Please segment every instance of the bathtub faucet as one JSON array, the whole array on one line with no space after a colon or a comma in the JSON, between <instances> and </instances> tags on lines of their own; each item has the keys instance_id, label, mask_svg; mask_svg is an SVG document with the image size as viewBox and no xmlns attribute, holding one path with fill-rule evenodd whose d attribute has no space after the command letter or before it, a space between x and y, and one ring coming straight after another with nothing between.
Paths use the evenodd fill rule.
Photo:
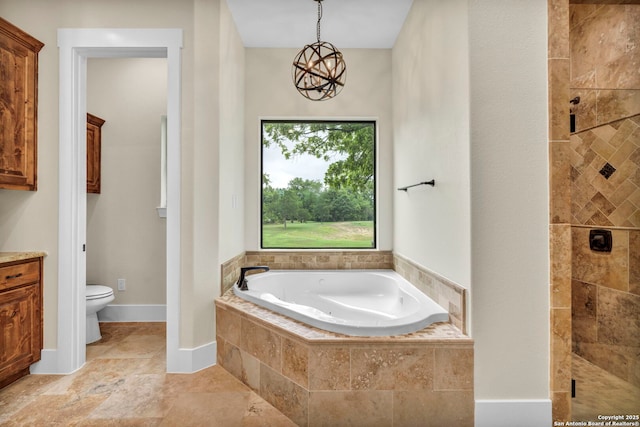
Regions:
<instances>
[{"instance_id":1,"label":"bathtub faucet","mask_svg":"<svg viewBox=\"0 0 640 427\"><path fill-rule=\"evenodd\" d=\"M252 270L259 270L268 271L271 269L267 266L250 266L248 267L241 267L241 272L238 280L236 284L240 290L248 290L247 281L245 277L246 272Z\"/></svg>"}]
</instances>

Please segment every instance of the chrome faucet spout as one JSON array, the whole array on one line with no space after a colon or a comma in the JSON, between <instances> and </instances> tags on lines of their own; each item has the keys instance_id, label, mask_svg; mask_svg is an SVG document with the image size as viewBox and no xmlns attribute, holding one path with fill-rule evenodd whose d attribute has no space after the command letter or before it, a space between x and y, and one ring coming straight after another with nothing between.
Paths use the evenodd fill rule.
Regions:
<instances>
[{"instance_id":1,"label":"chrome faucet spout","mask_svg":"<svg viewBox=\"0 0 640 427\"><path fill-rule=\"evenodd\" d=\"M245 275L247 271L256 270L268 271L271 269L267 266L250 266L248 267L241 267L240 271L241 270L239 278L235 285L237 285L239 289L244 291L248 290L247 279L246 281Z\"/></svg>"}]
</instances>

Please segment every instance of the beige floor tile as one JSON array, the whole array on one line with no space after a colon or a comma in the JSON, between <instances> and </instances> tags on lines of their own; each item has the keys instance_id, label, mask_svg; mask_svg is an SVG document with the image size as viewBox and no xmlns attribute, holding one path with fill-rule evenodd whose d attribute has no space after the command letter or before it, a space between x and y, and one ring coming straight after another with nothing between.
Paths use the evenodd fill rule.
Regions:
<instances>
[{"instance_id":1,"label":"beige floor tile","mask_svg":"<svg viewBox=\"0 0 640 427\"><path fill-rule=\"evenodd\" d=\"M166 374L166 333L164 323L102 323L101 327L103 338L98 342L87 346L87 364L72 375L30 375L0 390L0 425L14 427L35 426L129 427L182 426L200 426L285 427L296 425L280 412L219 366L214 366L192 374Z\"/></svg>"},{"instance_id":2,"label":"beige floor tile","mask_svg":"<svg viewBox=\"0 0 640 427\"><path fill-rule=\"evenodd\" d=\"M598 415L640 415L640 388L633 385L607 372L577 355L572 354L572 375L576 382L576 397L572 399L572 417L574 421L598 421Z\"/></svg>"}]
</instances>

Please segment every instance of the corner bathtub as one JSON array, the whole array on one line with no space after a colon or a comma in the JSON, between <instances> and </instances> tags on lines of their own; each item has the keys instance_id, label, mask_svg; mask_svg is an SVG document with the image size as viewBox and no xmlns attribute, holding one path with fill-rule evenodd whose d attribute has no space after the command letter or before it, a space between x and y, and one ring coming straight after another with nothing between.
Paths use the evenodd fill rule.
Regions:
<instances>
[{"instance_id":1,"label":"corner bathtub","mask_svg":"<svg viewBox=\"0 0 640 427\"><path fill-rule=\"evenodd\" d=\"M354 336L384 336L404 334L418 331L435 322L447 322L449 318L447 311L393 270L289 270L273 271L246 276L249 291L242 291L234 284L233 291L238 297L312 326L329 331Z\"/></svg>"}]
</instances>

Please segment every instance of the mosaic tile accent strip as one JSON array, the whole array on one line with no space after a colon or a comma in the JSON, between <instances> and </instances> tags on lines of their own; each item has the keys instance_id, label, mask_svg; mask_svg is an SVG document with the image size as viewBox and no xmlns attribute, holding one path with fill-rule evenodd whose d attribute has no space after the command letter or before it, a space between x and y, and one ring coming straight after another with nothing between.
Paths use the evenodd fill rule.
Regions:
<instances>
[{"instance_id":1,"label":"mosaic tile accent strip","mask_svg":"<svg viewBox=\"0 0 640 427\"><path fill-rule=\"evenodd\" d=\"M571 147L572 215L574 224L601 226L640 227L640 143L640 115L588 130L571 135Z\"/></svg>"}]
</instances>

